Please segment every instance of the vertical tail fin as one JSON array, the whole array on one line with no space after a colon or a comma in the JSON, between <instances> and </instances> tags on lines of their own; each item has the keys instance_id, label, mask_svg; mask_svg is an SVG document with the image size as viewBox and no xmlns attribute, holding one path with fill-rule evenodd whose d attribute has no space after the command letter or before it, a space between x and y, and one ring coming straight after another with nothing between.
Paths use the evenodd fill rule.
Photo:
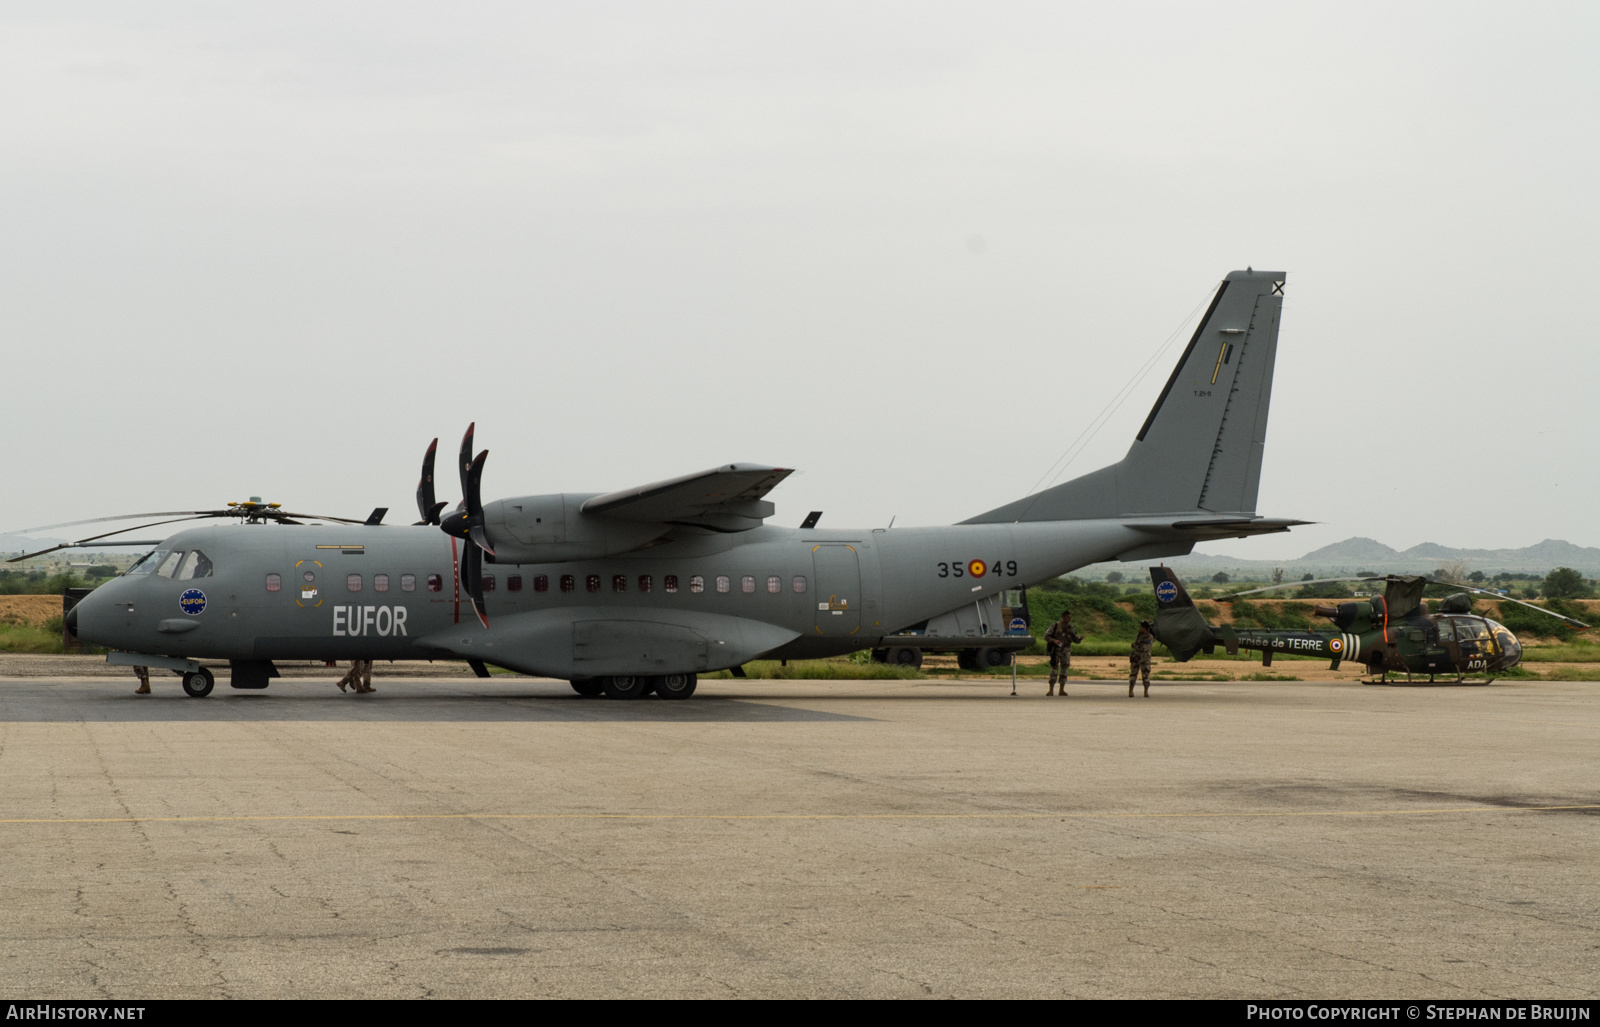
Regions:
<instances>
[{"instance_id":1,"label":"vertical tail fin","mask_svg":"<svg viewBox=\"0 0 1600 1027\"><path fill-rule=\"evenodd\" d=\"M1285 276L1284 272L1231 271L1221 285L1123 461L969 519L966 523L1061 520L1205 512L1252 515L1255 511L1269 408Z\"/></svg>"},{"instance_id":2,"label":"vertical tail fin","mask_svg":"<svg viewBox=\"0 0 1600 1027\"><path fill-rule=\"evenodd\" d=\"M1158 610L1153 632L1154 638L1166 645L1178 662L1186 662L1203 649L1209 651L1217 642L1217 633L1199 612L1176 575L1168 567L1150 567L1150 572L1158 604Z\"/></svg>"}]
</instances>

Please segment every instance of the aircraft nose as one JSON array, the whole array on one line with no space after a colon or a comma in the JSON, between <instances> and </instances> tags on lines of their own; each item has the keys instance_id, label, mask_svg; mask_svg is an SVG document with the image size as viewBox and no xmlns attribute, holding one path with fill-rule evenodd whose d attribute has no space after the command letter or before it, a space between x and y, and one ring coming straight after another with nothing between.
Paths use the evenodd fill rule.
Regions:
<instances>
[{"instance_id":1,"label":"aircraft nose","mask_svg":"<svg viewBox=\"0 0 1600 1027\"><path fill-rule=\"evenodd\" d=\"M111 582L98 588L77 602L64 616L64 626L82 643L96 643L94 632L102 610L109 604L110 600L106 594L111 588Z\"/></svg>"}]
</instances>

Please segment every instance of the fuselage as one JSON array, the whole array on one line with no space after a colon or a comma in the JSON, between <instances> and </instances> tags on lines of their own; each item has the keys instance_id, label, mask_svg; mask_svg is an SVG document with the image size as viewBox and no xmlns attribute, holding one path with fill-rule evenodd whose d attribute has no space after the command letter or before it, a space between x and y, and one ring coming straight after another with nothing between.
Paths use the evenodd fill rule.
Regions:
<instances>
[{"instance_id":1,"label":"fuselage","mask_svg":"<svg viewBox=\"0 0 1600 1027\"><path fill-rule=\"evenodd\" d=\"M491 662L558 675L573 673L574 625L614 621L690 624L714 646L697 670L734 665L758 655L780 658L821 657L867 648L884 636L997 592L1053 577L1149 541L1149 532L1106 520L847 531L764 527L736 533L680 532L656 545L621 556L540 564L487 563L484 567L488 629L479 623L460 575L463 543L429 526L349 526L227 525L191 529L170 537L129 573L102 586L79 604L74 616L78 637L98 646L159 655L234 660L460 658L483 632L485 640L519 630L537 639L517 655L477 654ZM761 626L734 639L719 639L732 621ZM555 635L545 628L556 615L565 618Z\"/></svg>"}]
</instances>

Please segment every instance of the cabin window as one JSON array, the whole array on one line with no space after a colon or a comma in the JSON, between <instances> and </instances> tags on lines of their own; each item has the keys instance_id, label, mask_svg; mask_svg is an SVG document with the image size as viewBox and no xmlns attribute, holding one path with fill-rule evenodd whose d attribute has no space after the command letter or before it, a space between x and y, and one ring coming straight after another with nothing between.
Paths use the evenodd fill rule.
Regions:
<instances>
[{"instance_id":1,"label":"cabin window","mask_svg":"<svg viewBox=\"0 0 1600 1027\"><path fill-rule=\"evenodd\" d=\"M155 568L155 575L166 578L172 578L182 560L184 555L183 551L172 551L167 554Z\"/></svg>"},{"instance_id":2,"label":"cabin window","mask_svg":"<svg viewBox=\"0 0 1600 1027\"><path fill-rule=\"evenodd\" d=\"M212 576L213 563L202 551L196 550L186 554L177 571L175 576L177 580L193 580Z\"/></svg>"},{"instance_id":3,"label":"cabin window","mask_svg":"<svg viewBox=\"0 0 1600 1027\"><path fill-rule=\"evenodd\" d=\"M705 584L703 576L697 575L690 576L690 591L693 593L700 593L704 591Z\"/></svg>"},{"instance_id":4,"label":"cabin window","mask_svg":"<svg viewBox=\"0 0 1600 1027\"><path fill-rule=\"evenodd\" d=\"M362 575L358 574L349 574L347 577L347 590L352 593L361 592L363 587Z\"/></svg>"},{"instance_id":5,"label":"cabin window","mask_svg":"<svg viewBox=\"0 0 1600 1027\"><path fill-rule=\"evenodd\" d=\"M411 592L415 591L416 585L416 576L413 574L403 574L400 578L400 589L404 592Z\"/></svg>"},{"instance_id":6,"label":"cabin window","mask_svg":"<svg viewBox=\"0 0 1600 1027\"><path fill-rule=\"evenodd\" d=\"M485 592L496 591L496 576L487 574L480 574L481 589Z\"/></svg>"},{"instance_id":7,"label":"cabin window","mask_svg":"<svg viewBox=\"0 0 1600 1027\"><path fill-rule=\"evenodd\" d=\"M716 591L719 593L726 593L730 591L731 584L729 576L717 576L716 581Z\"/></svg>"},{"instance_id":8,"label":"cabin window","mask_svg":"<svg viewBox=\"0 0 1600 1027\"><path fill-rule=\"evenodd\" d=\"M748 594L756 592L756 580L754 576L747 575L742 577L741 582L741 591Z\"/></svg>"},{"instance_id":9,"label":"cabin window","mask_svg":"<svg viewBox=\"0 0 1600 1027\"><path fill-rule=\"evenodd\" d=\"M593 593L599 592L601 588L601 577L597 574L591 574L586 576L586 588L588 592Z\"/></svg>"},{"instance_id":10,"label":"cabin window","mask_svg":"<svg viewBox=\"0 0 1600 1027\"><path fill-rule=\"evenodd\" d=\"M523 585L523 580L521 575L516 574L508 575L507 582L508 591L513 592L521 592Z\"/></svg>"},{"instance_id":11,"label":"cabin window","mask_svg":"<svg viewBox=\"0 0 1600 1027\"><path fill-rule=\"evenodd\" d=\"M808 586L807 578L804 576L795 576L792 580L792 588L795 593L806 593Z\"/></svg>"},{"instance_id":12,"label":"cabin window","mask_svg":"<svg viewBox=\"0 0 1600 1027\"><path fill-rule=\"evenodd\" d=\"M549 582L548 576L542 574L534 576L533 583L533 588L535 592L540 593L548 592Z\"/></svg>"},{"instance_id":13,"label":"cabin window","mask_svg":"<svg viewBox=\"0 0 1600 1027\"><path fill-rule=\"evenodd\" d=\"M639 575L637 583L638 589L641 593L647 593L651 592L653 583L651 575Z\"/></svg>"},{"instance_id":14,"label":"cabin window","mask_svg":"<svg viewBox=\"0 0 1600 1027\"><path fill-rule=\"evenodd\" d=\"M772 594L780 593L782 589L781 576L769 576L767 579L767 591Z\"/></svg>"},{"instance_id":15,"label":"cabin window","mask_svg":"<svg viewBox=\"0 0 1600 1027\"><path fill-rule=\"evenodd\" d=\"M678 575L664 575L664 591L668 593L677 593L679 589Z\"/></svg>"},{"instance_id":16,"label":"cabin window","mask_svg":"<svg viewBox=\"0 0 1600 1027\"><path fill-rule=\"evenodd\" d=\"M442 591L442 576L438 574L428 574L426 581L427 591L437 593Z\"/></svg>"},{"instance_id":17,"label":"cabin window","mask_svg":"<svg viewBox=\"0 0 1600 1027\"><path fill-rule=\"evenodd\" d=\"M622 574L613 575L612 582L612 587L614 592L619 593L625 593L627 590L627 576Z\"/></svg>"},{"instance_id":18,"label":"cabin window","mask_svg":"<svg viewBox=\"0 0 1600 1027\"><path fill-rule=\"evenodd\" d=\"M569 574L561 576L560 581L560 590L564 593L570 593L575 591L575 577Z\"/></svg>"},{"instance_id":19,"label":"cabin window","mask_svg":"<svg viewBox=\"0 0 1600 1027\"><path fill-rule=\"evenodd\" d=\"M390 579L388 574L374 574L374 590L377 592L388 592L390 585Z\"/></svg>"},{"instance_id":20,"label":"cabin window","mask_svg":"<svg viewBox=\"0 0 1600 1027\"><path fill-rule=\"evenodd\" d=\"M268 573L266 576L266 591L273 593L281 591L281 576L277 573Z\"/></svg>"}]
</instances>

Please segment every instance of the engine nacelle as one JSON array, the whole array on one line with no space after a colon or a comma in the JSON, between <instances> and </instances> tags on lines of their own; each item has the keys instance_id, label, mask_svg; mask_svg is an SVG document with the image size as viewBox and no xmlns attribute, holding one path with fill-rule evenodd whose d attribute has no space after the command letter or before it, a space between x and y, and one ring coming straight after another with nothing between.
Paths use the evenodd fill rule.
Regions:
<instances>
[{"instance_id":1,"label":"engine nacelle","mask_svg":"<svg viewBox=\"0 0 1600 1027\"><path fill-rule=\"evenodd\" d=\"M580 507L595 494L558 494L504 499L484 504L485 525L499 563L545 563L604 557L633 551L663 536L671 526L661 523L637 522L584 514Z\"/></svg>"}]
</instances>

